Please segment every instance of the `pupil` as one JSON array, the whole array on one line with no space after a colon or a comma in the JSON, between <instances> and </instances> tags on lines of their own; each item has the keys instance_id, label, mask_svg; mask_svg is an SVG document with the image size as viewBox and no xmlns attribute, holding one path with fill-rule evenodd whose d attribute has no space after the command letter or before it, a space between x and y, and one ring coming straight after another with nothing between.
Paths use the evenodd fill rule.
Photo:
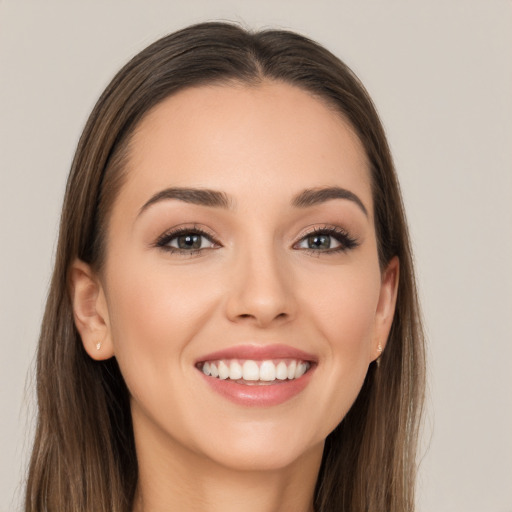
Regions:
<instances>
[{"instance_id":1,"label":"pupil","mask_svg":"<svg viewBox=\"0 0 512 512\"><path fill-rule=\"evenodd\" d=\"M330 247L330 236L328 235L313 235L309 237L308 238L308 244L309 248L320 249L329 249Z\"/></svg>"},{"instance_id":2,"label":"pupil","mask_svg":"<svg viewBox=\"0 0 512 512\"><path fill-rule=\"evenodd\" d=\"M184 249L199 249L201 246L201 236L196 234L189 234L183 235L178 237L178 244L179 248Z\"/></svg>"}]
</instances>

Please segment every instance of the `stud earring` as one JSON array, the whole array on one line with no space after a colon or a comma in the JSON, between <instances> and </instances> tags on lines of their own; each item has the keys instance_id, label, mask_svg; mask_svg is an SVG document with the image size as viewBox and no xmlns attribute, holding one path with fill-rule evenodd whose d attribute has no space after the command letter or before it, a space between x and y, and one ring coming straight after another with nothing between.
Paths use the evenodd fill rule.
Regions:
<instances>
[{"instance_id":1,"label":"stud earring","mask_svg":"<svg viewBox=\"0 0 512 512\"><path fill-rule=\"evenodd\" d=\"M380 361L382 354L383 348L381 344L379 344L377 348L379 355L375 361L377 368L380 366Z\"/></svg>"},{"instance_id":2,"label":"stud earring","mask_svg":"<svg viewBox=\"0 0 512 512\"><path fill-rule=\"evenodd\" d=\"M96 349L99 350L100 350L101 346L101 342L98 342L96 345Z\"/></svg>"}]
</instances>

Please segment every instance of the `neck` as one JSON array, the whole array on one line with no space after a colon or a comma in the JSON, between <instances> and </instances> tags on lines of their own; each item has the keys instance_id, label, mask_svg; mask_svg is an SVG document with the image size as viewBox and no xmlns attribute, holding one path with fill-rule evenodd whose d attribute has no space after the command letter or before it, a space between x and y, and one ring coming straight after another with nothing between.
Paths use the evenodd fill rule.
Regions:
<instances>
[{"instance_id":1,"label":"neck","mask_svg":"<svg viewBox=\"0 0 512 512\"><path fill-rule=\"evenodd\" d=\"M292 510L296 512L313 512L313 496L322 455L323 446L317 446L286 467L268 470L243 470L227 467L195 453L167 438L161 439L154 438L154 443L138 443L136 434L137 455L139 468L139 478L133 512L180 512L184 510L195 512L273 512Z\"/></svg>"}]
</instances>

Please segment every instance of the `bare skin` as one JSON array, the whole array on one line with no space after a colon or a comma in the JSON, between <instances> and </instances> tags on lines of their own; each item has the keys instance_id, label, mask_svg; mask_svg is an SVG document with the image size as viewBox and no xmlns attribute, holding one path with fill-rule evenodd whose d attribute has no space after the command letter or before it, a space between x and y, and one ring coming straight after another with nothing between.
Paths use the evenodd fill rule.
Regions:
<instances>
[{"instance_id":1,"label":"bare skin","mask_svg":"<svg viewBox=\"0 0 512 512\"><path fill-rule=\"evenodd\" d=\"M325 438L345 416L362 386L369 364L380 355L389 333L395 306L399 264L396 257L382 273L378 261L368 163L360 141L340 116L306 92L286 84L269 82L252 87L237 84L186 89L156 106L139 124L131 144L126 180L116 200L109 223L106 265L99 274L77 259L71 273L76 323L87 351L95 360L116 356L130 393L140 477L135 512L183 511L310 512ZM311 355L301 389L288 396L256 403L226 397L202 368L209 354L238 347L272 347L276 345ZM276 380L255 385L278 386L291 386Z\"/></svg>"},{"instance_id":2,"label":"bare skin","mask_svg":"<svg viewBox=\"0 0 512 512\"><path fill-rule=\"evenodd\" d=\"M282 511L313 512L313 494L321 458L321 446L303 455L298 464L272 471L234 471L230 468L221 467L217 464L199 459L196 454L178 448L172 452L172 457L154 457L153 453L158 453L158 447L153 451L144 451L139 462L141 470L138 495L134 512L161 512L187 510L199 512L209 510L216 512L224 510L233 511L242 510L250 512L273 511ZM172 475L173 479L171 483L168 475ZM143 459L147 454L148 460Z\"/></svg>"}]
</instances>

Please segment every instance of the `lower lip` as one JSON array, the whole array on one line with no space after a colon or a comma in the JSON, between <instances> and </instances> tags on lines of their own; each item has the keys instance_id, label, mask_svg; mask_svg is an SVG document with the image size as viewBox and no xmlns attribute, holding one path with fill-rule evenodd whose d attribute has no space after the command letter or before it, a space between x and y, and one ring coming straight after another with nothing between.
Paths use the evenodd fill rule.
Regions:
<instances>
[{"instance_id":1,"label":"lower lip","mask_svg":"<svg viewBox=\"0 0 512 512\"><path fill-rule=\"evenodd\" d=\"M204 375L202 372L200 374L210 388L227 399L239 405L258 407L269 407L281 404L291 399L302 391L308 385L314 370L313 366L304 375L297 379L282 381L276 380L274 384L251 385L239 384L226 378L225 380Z\"/></svg>"}]
</instances>

